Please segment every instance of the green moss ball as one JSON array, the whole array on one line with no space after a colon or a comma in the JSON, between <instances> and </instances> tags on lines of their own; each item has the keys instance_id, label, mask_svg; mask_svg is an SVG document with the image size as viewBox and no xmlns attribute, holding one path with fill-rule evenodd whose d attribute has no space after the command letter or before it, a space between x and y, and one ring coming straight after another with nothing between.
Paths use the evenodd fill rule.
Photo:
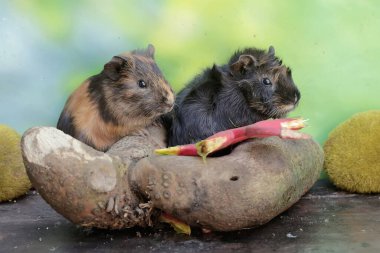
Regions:
<instances>
[{"instance_id":1,"label":"green moss ball","mask_svg":"<svg viewBox=\"0 0 380 253\"><path fill-rule=\"evenodd\" d=\"M325 168L330 178L335 185L340 188L351 192L366 193L380 193L380 110L374 110L357 114L341 124L331 132L324 146L325 156Z\"/></svg>"},{"instance_id":2,"label":"green moss ball","mask_svg":"<svg viewBox=\"0 0 380 253\"><path fill-rule=\"evenodd\" d=\"M18 197L24 194L31 188L31 184L27 175L22 159L20 144L21 139L19 134L14 130L4 125L0 125L0 202L10 200Z\"/></svg>"}]
</instances>

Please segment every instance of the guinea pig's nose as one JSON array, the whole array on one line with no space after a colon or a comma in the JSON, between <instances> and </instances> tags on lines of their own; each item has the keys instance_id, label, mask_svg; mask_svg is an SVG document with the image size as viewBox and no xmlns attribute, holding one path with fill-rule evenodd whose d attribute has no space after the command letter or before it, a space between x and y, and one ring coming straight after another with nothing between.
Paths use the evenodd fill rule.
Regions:
<instances>
[{"instance_id":1,"label":"guinea pig's nose","mask_svg":"<svg viewBox=\"0 0 380 253\"><path fill-rule=\"evenodd\" d=\"M163 97L162 100L163 104L166 106L171 108L173 106L174 102L174 98L171 96L167 97Z\"/></svg>"},{"instance_id":2,"label":"guinea pig's nose","mask_svg":"<svg viewBox=\"0 0 380 253\"><path fill-rule=\"evenodd\" d=\"M300 98L300 92L298 91L296 91L294 100L294 104L297 104L299 102Z\"/></svg>"},{"instance_id":3,"label":"guinea pig's nose","mask_svg":"<svg viewBox=\"0 0 380 253\"><path fill-rule=\"evenodd\" d=\"M165 98L168 100L166 102L171 105L173 105L175 100L174 94L173 93L171 94Z\"/></svg>"}]
</instances>

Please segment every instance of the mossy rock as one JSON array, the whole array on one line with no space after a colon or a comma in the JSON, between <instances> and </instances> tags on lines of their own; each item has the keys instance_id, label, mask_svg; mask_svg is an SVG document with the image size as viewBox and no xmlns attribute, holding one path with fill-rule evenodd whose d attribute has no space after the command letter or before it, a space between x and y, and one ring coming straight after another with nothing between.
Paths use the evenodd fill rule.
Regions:
<instances>
[{"instance_id":1,"label":"mossy rock","mask_svg":"<svg viewBox=\"0 0 380 253\"><path fill-rule=\"evenodd\" d=\"M22 160L20 144L21 138L19 134L14 130L4 125L0 125L0 202L10 200L18 197L24 194L31 188L31 184L28 177Z\"/></svg>"},{"instance_id":2,"label":"mossy rock","mask_svg":"<svg viewBox=\"0 0 380 253\"><path fill-rule=\"evenodd\" d=\"M324 146L325 156L325 162L324 166L330 178L335 185L340 188L351 192L366 193L380 193L380 110L374 110L357 114L341 124L330 133L329 137Z\"/></svg>"}]
</instances>

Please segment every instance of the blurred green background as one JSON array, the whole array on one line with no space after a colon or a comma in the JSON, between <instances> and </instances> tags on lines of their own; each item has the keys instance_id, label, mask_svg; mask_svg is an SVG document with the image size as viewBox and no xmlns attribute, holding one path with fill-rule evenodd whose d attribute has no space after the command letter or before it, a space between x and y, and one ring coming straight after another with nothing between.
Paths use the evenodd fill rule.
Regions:
<instances>
[{"instance_id":1,"label":"blurred green background","mask_svg":"<svg viewBox=\"0 0 380 253\"><path fill-rule=\"evenodd\" d=\"M309 118L310 125L306 130L322 144L331 130L339 123L357 112L373 109L380 109L380 1L353 0L279 1L208 1L204 0L192 1L127 1L123 0L109 1L95 1L1 0L0 8L0 123L11 125L21 133L30 127L38 125L55 125L67 97L84 79L101 71L103 66L112 56L124 51L145 47L149 42L156 46L156 60L168 80L177 92L196 74L213 63L224 64L235 49L250 46L266 48L271 44L276 48L276 52L293 71L293 77L302 94L301 104L291 115Z\"/></svg>"}]
</instances>

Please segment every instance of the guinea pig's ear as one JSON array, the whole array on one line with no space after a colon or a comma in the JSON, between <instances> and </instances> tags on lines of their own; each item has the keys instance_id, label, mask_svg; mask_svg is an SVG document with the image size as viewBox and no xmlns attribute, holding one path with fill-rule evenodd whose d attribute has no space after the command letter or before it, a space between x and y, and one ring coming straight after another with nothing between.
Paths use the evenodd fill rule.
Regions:
<instances>
[{"instance_id":1,"label":"guinea pig's ear","mask_svg":"<svg viewBox=\"0 0 380 253\"><path fill-rule=\"evenodd\" d=\"M242 72L248 67L254 65L252 66L257 66L258 64L256 58L251 55L241 55L237 61L230 66L230 67L233 72Z\"/></svg>"},{"instance_id":2,"label":"guinea pig's ear","mask_svg":"<svg viewBox=\"0 0 380 253\"><path fill-rule=\"evenodd\" d=\"M122 69L129 68L131 68L133 65L132 61L126 58L118 56L114 56L109 62L104 65L104 68L103 73L109 78L114 81L118 80L120 78Z\"/></svg>"},{"instance_id":3,"label":"guinea pig's ear","mask_svg":"<svg viewBox=\"0 0 380 253\"><path fill-rule=\"evenodd\" d=\"M154 59L155 47L151 44L149 44L146 50L147 55L153 59Z\"/></svg>"},{"instance_id":4,"label":"guinea pig's ear","mask_svg":"<svg viewBox=\"0 0 380 253\"><path fill-rule=\"evenodd\" d=\"M216 80L220 80L222 76L222 72L220 68L221 67L218 67L215 63L211 69L211 73L212 75L215 79Z\"/></svg>"},{"instance_id":5,"label":"guinea pig's ear","mask_svg":"<svg viewBox=\"0 0 380 253\"><path fill-rule=\"evenodd\" d=\"M275 50L273 46L270 46L268 50L268 54L271 56L275 56Z\"/></svg>"}]
</instances>

